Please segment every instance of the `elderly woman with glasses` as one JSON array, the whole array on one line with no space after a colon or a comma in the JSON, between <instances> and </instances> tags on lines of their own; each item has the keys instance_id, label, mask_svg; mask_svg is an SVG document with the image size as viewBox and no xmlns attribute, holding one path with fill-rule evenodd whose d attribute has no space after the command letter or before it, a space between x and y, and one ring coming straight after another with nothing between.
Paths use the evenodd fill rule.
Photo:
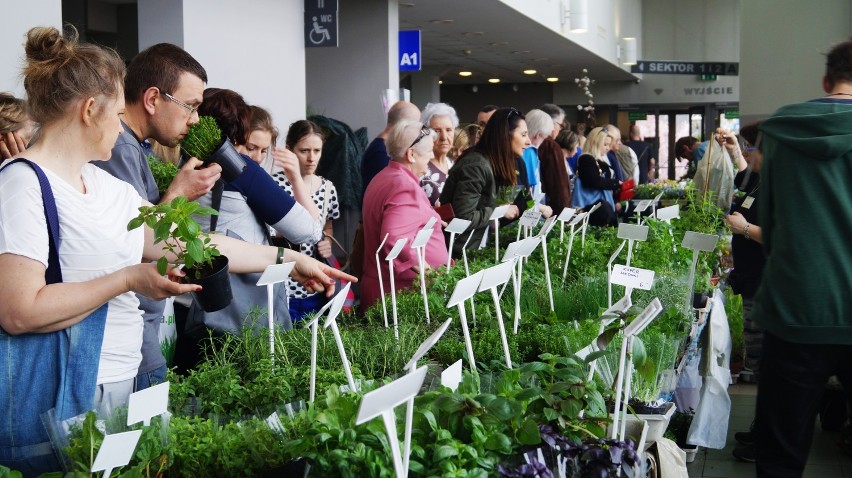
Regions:
<instances>
[{"instance_id":1,"label":"elderly woman with glasses","mask_svg":"<svg viewBox=\"0 0 852 478\"><path fill-rule=\"evenodd\" d=\"M364 196L363 209L364 250L363 275L361 281L361 311L365 311L382 297L378 279L381 272L384 287L390 287L390 277L387 261L383 260L398 240L404 238L408 241L394 261L394 279L396 288L401 289L410 286L420 272L416 251L410 247L415 236L433 217L439 225L440 218L433 208L420 184L420 180L428 170L428 165L433 156L434 139L432 130L416 121L404 120L393 127L386 141L387 149L392 161L369 183ZM440 229L436 224L425 248L426 270L435 268L447 262L448 254L444 238ZM374 255L384 239L384 243L379 253L381 260L381 271L377 270Z\"/></svg>"}]
</instances>

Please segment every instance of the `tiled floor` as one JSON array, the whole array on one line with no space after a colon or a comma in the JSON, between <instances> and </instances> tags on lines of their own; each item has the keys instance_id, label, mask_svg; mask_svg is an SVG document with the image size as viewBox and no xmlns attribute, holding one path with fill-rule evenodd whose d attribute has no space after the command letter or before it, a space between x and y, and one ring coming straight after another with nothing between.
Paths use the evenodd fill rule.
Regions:
<instances>
[{"instance_id":1,"label":"tiled floor","mask_svg":"<svg viewBox=\"0 0 852 478\"><path fill-rule=\"evenodd\" d=\"M752 384L736 384L729 388L732 404L728 432L727 446L723 450L701 449L694 462L687 466L690 478L706 477L711 478L750 478L756 476L754 464L741 462L734 458L731 453L736 444L733 437L735 432L747 430L753 418L757 387ZM852 456L847 455L838 448L839 433L823 431L817 422L812 448L810 452L809 459L803 478L833 478L837 477L852 478Z\"/></svg>"}]
</instances>

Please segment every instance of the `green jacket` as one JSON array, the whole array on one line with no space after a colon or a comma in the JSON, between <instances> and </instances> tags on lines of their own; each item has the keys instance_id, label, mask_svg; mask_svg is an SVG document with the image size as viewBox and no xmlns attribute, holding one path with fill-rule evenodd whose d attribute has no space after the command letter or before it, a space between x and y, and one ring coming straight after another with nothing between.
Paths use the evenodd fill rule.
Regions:
<instances>
[{"instance_id":1,"label":"green jacket","mask_svg":"<svg viewBox=\"0 0 852 478\"><path fill-rule=\"evenodd\" d=\"M452 204L454 216L471 221L471 225L468 230L474 229L473 237L468 244L468 248L477 248L483 235L489 226L489 219L496 205L496 186L493 171L487 159L479 152L471 151L460 158L450 170L440 197L441 204ZM455 241L453 249L453 257L461 256L461 252L469 233L465 233Z\"/></svg>"},{"instance_id":2,"label":"green jacket","mask_svg":"<svg viewBox=\"0 0 852 478\"><path fill-rule=\"evenodd\" d=\"M852 102L817 100L783 107L761 125L763 161L761 178L759 211L767 260L761 285L756 295L752 318L766 330L787 341L796 343L852 345L852 211Z\"/></svg>"}]
</instances>

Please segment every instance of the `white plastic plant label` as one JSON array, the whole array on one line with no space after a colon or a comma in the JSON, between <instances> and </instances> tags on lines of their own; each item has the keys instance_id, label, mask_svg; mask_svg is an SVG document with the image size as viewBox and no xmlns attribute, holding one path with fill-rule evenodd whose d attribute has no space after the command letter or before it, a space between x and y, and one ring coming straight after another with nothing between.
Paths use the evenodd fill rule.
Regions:
<instances>
[{"instance_id":1,"label":"white plastic plant label","mask_svg":"<svg viewBox=\"0 0 852 478\"><path fill-rule=\"evenodd\" d=\"M399 238L396 242L391 250L386 257L386 260L389 261L396 259L396 258L402 250L408 239L406 238Z\"/></svg>"},{"instance_id":2,"label":"white plastic plant label","mask_svg":"<svg viewBox=\"0 0 852 478\"><path fill-rule=\"evenodd\" d=\"M149 426L151 418L167 412L169 387L169 382L164 382L131 394L128 401L127 422L127 427L142 421L145 426Z\"/></svg>"},{"instance_id":3,"label":"white plastic plant label","mask_svg":"<svg viewBox=\"0 0 852 478\"><path fill-rule=\"evenodd\" d=\"M649 229L648 226L642 225L637 225L626 223L620 223L618 227L617 237L621 239L641 241L646 241L647 239Z\"/></svg>"},{"instance_id":4,"label":"white plastic plant label","mask_svg":"<svg viewBox=\"0 0 852 478\"><path fill-rule=\"evenodd\" d=\"M103 476L110 476L113 469L127 465L132 457L141 434L143 430L134 430L134 431L105 435L103 441L96 457L90 471L95 472L100 471L104 471Z\"/></svg>"},{"instance_id":5,"label":"white plastic plant label","mask_svg":"<svg viewBox=\"0 0 852 478\"><path fill-rule=\"evenodd\" d=\"M456 391L462 379L463 361L460 359L441 373L441 381L442 385L449 388L454 392Z\"/></svg>"},{"instance_id":6,"label":"white plastic plant label","mask_svg":"<svg viewBox=\"0 0 852 478\"><path fill-rule=\"evenodd\" d=\"M259 286L269 285L286 281L295 265L295 262L287 262L280 264L275 264L267 266L263 273L258 280L256 285Z\"/></svg>"},{"instance_id":7,"label":"white plastic plant label","mask_svg":"<svg viewBox=\"0 0 852 478\"><path fill-rule=\"evenodd\" d=\"M611 283L634 289L650 290L653 285L654 275L654 271L632 267L628 267L621 264L615 264L613 268L611 279Z\"/></svg>"},{"instance_id":8,"label":"white plastic plant label","mask_svg":"<svg viewBox=\"0 0 852 478\"><path fill-rule=\"evenodd\" d=\"M718 239L717 235L699 233L691 231L687 231L682 242L682 247L683 247L698 251L710 252L714 250Z\"/></svg>"},{"instance_id":9,"label":"white plastic plant label","mask_svg":"<svg viewBox=\"0 0 852 478\"><path fill-rule=\"evenodd\" d=\"M460 234L465 232L470 225L471 221L460 218L454 218L450 222L445 229L445 231L456 234Z\"/></svg>"},{"instance_id":10,"label":"white plastic plant label","mask_svg":"<svg viewBox=\"0 0 852 478\"><path fill-rule=\"evenodd\" d=\"M522 215L519 222L520 226L527 227L532 227L537 225L542 215L540 211L536 208L532 208L525 211Z\"/></svg>"},{"instance_id":11,"label":"white plastic plant label","mask_svg":"<svg viewBox=\"0 0 852 478\"><path fill-rule=\"evenodd\" d=\"M679 204L674 205L658 209L656 212L656 216L658 220L669 222L675 218L679 218Z\"/></svg>"}]
</instances>

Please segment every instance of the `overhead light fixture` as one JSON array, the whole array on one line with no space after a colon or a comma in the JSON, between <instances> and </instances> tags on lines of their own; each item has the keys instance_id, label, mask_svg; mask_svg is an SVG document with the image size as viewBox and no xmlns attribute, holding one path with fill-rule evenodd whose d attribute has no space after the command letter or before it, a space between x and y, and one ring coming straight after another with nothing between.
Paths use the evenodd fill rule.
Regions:
<instances>
[{"instance_id":1,"label":"overhead light fixture","mask_svg":"<svg viewBox=\"0 0 852 478\"><path fill-rule=\"evenodd\" d=\"M523 70L523 73L527 75L533 75L537 73L537 70L533 69L525 69L527 70Z\"/></svg>"},{"instance_id":2,"label":"overhead light fixture","mask_svg":"<svg viewBox=\"0 0 852 478\"><path fill-rule=\"evenodd\" d=\"M435 20L430 20L430 23L435 24L449 24L454 23L454 19L433 19Z\"/></svg>"},{"instance_id":3,"label":"overhead light fixture","mask_svg":"<svg viewBox=\"0 0 852 478\"><path fill-rule=\"evenodd\" d=\"M565 4L560 2L561 16L561 21L562 25L568 24L569 30L574 33L585 33L588 29L588 0L569 0L569 6L566 10Z\"/></svg>"},{"instance_id":4,"label":"overhead light fixture","mask_svg":"<svg viewBox=\"0 0 852 478\"><path fill-rule=\"evenodd\" d=\"M463 35L466 36L481 36L485 33L481 31L471 31L469 32L464 32Z\"/></svg>"},{"instance_id":5,"label":"overhead light fixture","mask_svg":"<svg viewBox=\"0 0 852 478\"><path fill-rule=\"evenodd\" d=\"M637 64L637 39L634 37L623 37L620 44L621 62L624 65L633 65Z\"/></svg>"},{"instance_id":6,"label":"overhead light fixture","mask_svg":"<svg viewBox=\"0 0 852 478\"><path fill-rule=\"evenodd\" d=\"M487 82L494 84L500 83L501 80L498 78L491 78L487 80L489 81Z\"/></svg>"},{"instance_id":7,"label":"overhead light fixture","mask_svg":"<svg viewBox=\"0 0 852 478\"><path fill-rule=\"evenodd\" d=\"M459 71L459 76L466 77L472 76L472 72L470 71Z\"/></svg>"},{"instance_id":8,"label":"overhead light fixture","mask_svg":"<svg viewBox=\"0 0 852 478\"><path fill-rule=\"evenodd\" d=\"M443 84L443 80L440 80L439 79L438 84L441 85Z\"/></svg>"},{"instance_id":9,"label":"overhead light fixture","mask_svg":"<svg viewBox=\"0 0 852 478\"><path fill-rule=\"evenodd\" d=\"M547 76L546 81L551 82L558 82L559 80L559 78L557 77L548 77Z\"/></svg>"}]
</instances>

